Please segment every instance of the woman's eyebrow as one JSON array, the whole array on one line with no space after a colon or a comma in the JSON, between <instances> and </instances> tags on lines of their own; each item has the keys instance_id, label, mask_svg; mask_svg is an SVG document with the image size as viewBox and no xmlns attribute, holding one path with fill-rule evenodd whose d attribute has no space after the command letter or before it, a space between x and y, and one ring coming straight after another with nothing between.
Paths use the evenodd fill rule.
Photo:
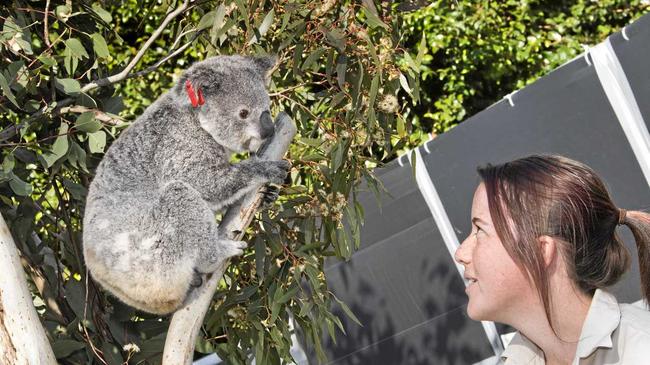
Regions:
<instances>
[{"instance_id":1,"label":"woman's eyebrow","mask_svg":"<svg viewBox=\"0 0 650 365\"><path fill-rule=\"evenodd\" d=\"M482 219L478 217L473 217L471 221L475 226L478 223L480 223L485 226L488 225L487 222Z\"/></svg>"}]
</instances>

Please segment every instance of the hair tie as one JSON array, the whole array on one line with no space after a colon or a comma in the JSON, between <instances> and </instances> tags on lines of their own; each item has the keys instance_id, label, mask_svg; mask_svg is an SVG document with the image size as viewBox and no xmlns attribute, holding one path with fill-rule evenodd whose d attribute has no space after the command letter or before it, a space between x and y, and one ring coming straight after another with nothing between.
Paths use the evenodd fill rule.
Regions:
<instances>
[{"instance_id":1,"label":"hair tie","mask_svg":"<svg viewBox=\"0 0 650 365\"><path fill-rule=\"evenodd\" d=\"M618 225L623 225L625 224L626 216L627 211L624 209L619 209L619 214Z\"/></svg>"}]
</instances>

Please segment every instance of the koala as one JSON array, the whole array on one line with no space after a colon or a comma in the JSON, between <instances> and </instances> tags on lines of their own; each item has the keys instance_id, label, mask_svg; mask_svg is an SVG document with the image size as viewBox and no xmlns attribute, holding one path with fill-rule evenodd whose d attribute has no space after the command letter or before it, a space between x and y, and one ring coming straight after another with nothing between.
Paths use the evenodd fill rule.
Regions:
<instances>
[{"instance_id":1,"label":"koala","mask_svg":"<svg viewBox=\"0 0 650 365\"><path fill-rule=\"evenodd\" d=\"M140 310L161 315L172 313L183 305L192 291L226 259L242 254L246 242L230 240L219 233L214 213L223 209L263 184L282 184L290 166L287 161L265 161L252 157L235 164L229 163L232 152L254 152L274 134L274 126L269 109L270 102L266 87L267 75L275 64L275 59L268 57L216 56L194 64L182 74L177 84L148 107L113 143L98 166L88 192L83 223L83 251L86 265L94 279L123 302Z\"/></svg>"}]
</instances>

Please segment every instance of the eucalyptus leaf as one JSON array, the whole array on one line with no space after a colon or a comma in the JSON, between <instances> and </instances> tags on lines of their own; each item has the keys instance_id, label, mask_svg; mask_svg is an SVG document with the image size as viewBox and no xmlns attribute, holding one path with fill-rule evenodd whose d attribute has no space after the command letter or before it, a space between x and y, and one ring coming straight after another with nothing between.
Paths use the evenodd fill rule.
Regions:
<instances>
[{"instance_id":1,"label":"eucalyptus leaf","mask_svg":"<svg viewBox=\"0 0 650 365\"><path fill-rule=\"evenodd\" d=\"M13 104L17 107L20 108L14 95L7 81L4 76L0 72L0 87L2 90L4 96Z\"/></svg>"},{"instance_id":2,"label":"eucalyptus leaf","mask_svg":"<svg viewBox=\"0 0 650 365\"><path fill-rule=\"evenodd\" d=\"M52 349L56 358L61 359L65 358L69 356L75 352L85 348L86 346L85 342L81 342L73 340L62 339L55 341L52 345Z\"/></svg>"},{"instance_id":3,"label":"eucalyptus leaf","mask_svg":"<svg viewBox=\"0 0 650 365\"><path fill-rule=\"evenodd\" d=\"M73 57L84 58L88 58L89 56L87 52L81 42L76 38L70 38L65 41L66 48L70 50L71 54Z\"/></svg>"},{"instance_id":4,"label":"eucalyptus leaf","mask_svg":"<svg viewBox=\"0 0 650 365\"><path fill-rule=\"evenodd\" d=\"M100 3L96 2L92 4L92 8L93 10L104 22L109 23L112 21L112 17L110 13L101 7Z\"/></svg>"},{"instance_id":5,"label":"eucalyptus leaf","mask_svg":"<svg viewBox=\"0 0 650 365\"><path fill-rule=\"evenodd\" d=\"M96 55L101 58L107 58L110 56L107 44L104 38L101 34L97 33L92 33L91 38L93 42L93 49Z\"/></svg>"},{"instance_id":6,"label":"eucalyptus leaf","mask_svg":"<svg viewBox=\"0 0 650 365\"><path fill-rule=\"evenodd\" d=\"M67 21L71 14L72 10L70 6L66 4L67 5L58 5L55 9L55 16L60 20L65 23Z\"/></svg>"},{"instance_id":7,"label":"eucalyptus leaf","mask_svg":"<svg viewBox=\"0 0 650 365\"><path fill-rule=\"evenodd\" d=\"M82 131L89 133L93 133L101 129L103 124L95 118L95 113L91 111L82 113L78 116L75 124L75 128Z\"/></svg>"},{"instance_id":8,"label":"eucalyptus leaf","mask_svg":"<svg viewBox=\"0 0 650 365\"><path fill-rule=\"evenodd\" d=\"M56 87L60 90L69 95L76 95L80 93L81 89L80 83L76 79L66 78L62 79L58 78L54 81L56 82Z\"/></svg>"},{"instance_id":9,"label":"eucalyptus leaf","mask_svg":"<svg viewBox=\"0 0 650 365\"><path fill-rule=\"evenodd\" d=\"M88 135L89 151L92 153L100 153L104 152L104 149L106 145L106 136L105 132L100 130L93 133L89 133Z\"/></svg>"},{"instance_id":10,"label":"eucalyptus leaf","mask_svg":"<svg viewBox=\"0 0 650 365\"><path fill-rule=\"evenodd\" d=\"M371 11L367 8L364 8L364 14L366 17L366 23L372 28L382 27L384 30L388 30L389 28L375 13Z\"/></svg>"},{"instance_id":11,"label":"eucalyptus leaf","mask_svg":"<svg viewBox=\"0 0 650 365\"><path fill-rule=\"evenodd\" d=\"M196 29L199 30L208 29L206 28L212 27L215 21L217 13L217 11L209 11L203 15L198 24Z\"/></svg>"},{"instance_id":12,"label":"eucalyptus leaf","mask_svg":"<svg viewBox=\"0 0 650 365\"><path fill-rule=\"evenodd\" d=\"M69 145L68 140L67 131L68 133L68 126L66 123L62 123L60 127L58 132L58 136L55 141L51 147L51 152L45 153L41 156L46 163L46 167L49 168L50 167L67 153Z\"/></svg>"},{"instance_id":13,"label":"eucalyptus leaf","mask_svg":"<svg viewBox=\"0 0 650 365\"><path fill-rule=\"evenodd\" d=\"M13 177L9 182L9 184L11 188L14 192L15 193L20 196L29 196L33 191L33 189L32 185L24 181L17 177L18 176L13 175Z\"/></svg>"}]
</instances>

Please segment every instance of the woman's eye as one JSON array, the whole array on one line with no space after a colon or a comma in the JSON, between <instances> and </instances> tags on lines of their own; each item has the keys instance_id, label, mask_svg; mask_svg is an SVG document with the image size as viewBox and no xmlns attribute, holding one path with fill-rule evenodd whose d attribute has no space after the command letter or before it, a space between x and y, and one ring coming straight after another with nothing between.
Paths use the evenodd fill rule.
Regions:
<instances>
[{"instance_id":1,"label":"woman's eye","mask_svg":"<svg viewBox=\"0 0 650 365\"><path fill-rule=\"evenodd\" d=\"M240 118L245 119L249 115L249 111L246 109L242 109L239 113Z\"/></svg>"}]
</instances>

